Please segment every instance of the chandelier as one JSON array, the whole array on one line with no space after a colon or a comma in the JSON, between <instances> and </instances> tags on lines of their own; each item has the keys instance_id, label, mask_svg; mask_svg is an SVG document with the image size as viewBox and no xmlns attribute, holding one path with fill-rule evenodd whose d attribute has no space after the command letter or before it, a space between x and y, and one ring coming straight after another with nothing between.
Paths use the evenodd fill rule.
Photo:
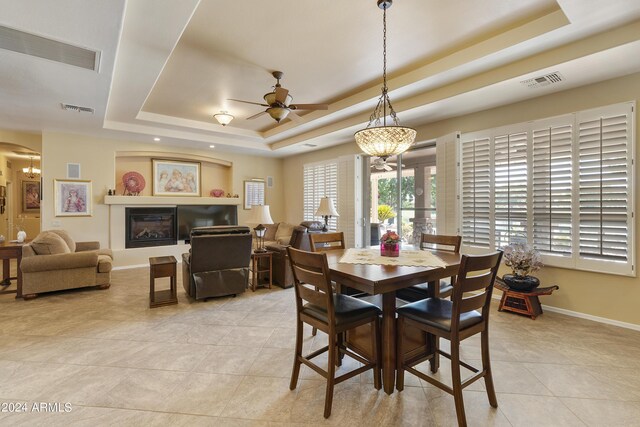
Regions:
<instances>
[{"instance_id":1,"label":"chandelier","mask_svg":"<svg viewBox=\"0 0 640 427\"><path fill-rule=\"evenodd\" d=\"M392 4L392 0L377 0L377 4L379 8L383 9L383 82L382 93L374 110L370 117L367 127L355 133L355 140L359 147L367 154L381 158L384 160L391 156L399 154L405 151L414 143L416 135L415 129L407 127L400 126L398 118L391 104L388 94L386 71L386 11ZM388 126L387 123L387 115L391 118L393 124Z\"/></svg>"},{"instance_id":2,"label":"chandelier","mask_svg":"<svg viewBox=\"0 0 640 427\"><path fill-rule=\"evenodd\" d=\"M28 167L23 168L22 171L25 177L31 179L33 179L39 176L41 172L41 170L33 166L33 157L30 157L30 166Z\"/></svg>"}]
</instances>

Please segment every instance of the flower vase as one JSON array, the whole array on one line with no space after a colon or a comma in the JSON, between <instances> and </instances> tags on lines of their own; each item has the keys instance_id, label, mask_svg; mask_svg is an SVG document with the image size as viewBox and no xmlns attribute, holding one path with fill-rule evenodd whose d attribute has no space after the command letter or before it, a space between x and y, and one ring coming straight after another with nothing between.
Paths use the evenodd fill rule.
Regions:
<instances>
[{"instance_id":1,"label":"flower vase","mask_svg":"<svg viewBox=\"0 0 640 427\"><path fill-rule=\"evenodd\" d=\"M17 234L17 241L21 243L25 241L26 237L27 236L25 231L23 230L19 230Z\"/></svg>"},{"instance_id":2,"label":"flower vase","mask_svg":"<svg viewBox=\"0 0 640 427\"><path fill-rule=\"evenodd\" d=\"M398 243L381 243L380 248L380 252L381 256L394 257L399 257L400 244Z\"/></svg>"}]
</instances>

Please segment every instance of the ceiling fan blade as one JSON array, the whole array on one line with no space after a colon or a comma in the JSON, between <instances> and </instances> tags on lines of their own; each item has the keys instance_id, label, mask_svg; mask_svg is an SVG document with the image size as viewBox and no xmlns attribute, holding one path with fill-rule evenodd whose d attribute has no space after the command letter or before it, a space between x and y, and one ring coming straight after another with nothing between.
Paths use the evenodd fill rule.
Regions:
<instances>
[{"instance_id":1,"label":"ceiling fan blade","mask_svg":"<svg viewBox=\"0 0 640 427\"><path fill-rule=\"evenodd\" d=\"M301 110L328 110L328 105L326 104L294 104L290 105L291 110L292 109Z\"/></svg>"},{"instance_id":2,"label":"ceiling fan blade","mask_svg":"<svg viewBox=\"0 0 640 427\"><path fill-rule=\"evenodd\" d=\"M253 102L241 100L235 99L229 99L227 100L238 102L245 103L249 104L262 106L265 107L269 107L269 105L260 103Z\"/></svg>"},{"instance_id":3,"label":"ceiling fan blade","mask_svg":"<svg viewBox=\"0 0 640 427\"><path fill-rule=\"evenodd\" d=\"M280 103L285 104L287 97L289 91L287 89L280 87L276 87L275 90L275 97L276 101Z\"/></svg>"},{"instance_id":4,"label":"ceiling fan blade","mask_svg":"<svg viewBox=\"0 0 640 427\"><path fill-rule=\"evenodd\" d=\"M393 169L392 167L387 164L384 165L384 170L387 171L392 171Z\"/></svg>"},{"instance_id":5,"label":"ceiling fan blade","mask_svg":"<svg viewBox=\"0 0 640 427\"><path fill-rule=\"evenodd\" d=\"M302 121L302 117L301 117L294 112L292 111L290 111L287 116L287 118L291 119L296 122L300 122Z\"/></svg>"},{"instance_id":6,"label":"ceiling fan blade","mask_svg":"<svg viewBox=\"0 0 640 427\"><path fill-rule=\"evenodd\" d=\"M262 115L268 113L265 111L263 111L261 112L246 118L246 120L251 120L256 118Z\"/></svg>"}]
</instances>

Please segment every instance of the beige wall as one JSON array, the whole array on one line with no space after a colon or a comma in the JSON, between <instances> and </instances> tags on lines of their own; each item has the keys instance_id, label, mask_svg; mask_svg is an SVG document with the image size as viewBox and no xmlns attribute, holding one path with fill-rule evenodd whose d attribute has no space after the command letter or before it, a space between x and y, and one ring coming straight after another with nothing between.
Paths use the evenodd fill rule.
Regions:
<instances>
[{"instance_id":1,"label":"beige wall","mask_svg":"<svg viewBox=\"0 0 640 427\"><path fill-rule=\"evenodd\" d=\"M418 141L426 141L456 131L469 132L559 115L616 103L640 99L640 73L632 75L497 108L434 123L418 128ZM640 278L602 274L551 267L545 267L537 273L544 284L558 284L561 289L552 295L543 297L543 304L640 326L640 311L637 307L637 301L640 301ZM338 157L340 155L360 152L354 142L302 155L293 156L284 160L287 177L284 188L288 203L287 220L291 222L299 221L302 216L302 170L305 163ZM636 214L636 246L639 251L640 221ZM639 138L640 132L636 131L636 150L639 150ZM640 124L636 108L636 129Z\"/></svg>"},{"instance_id":2,"label":"beige wall","mask_svg":"<svg viewBox=\"0 0 640 427\"><path fill-rule=\"evenodd\" d=\"M43 175L44 197L41 210L43 229L56 228L63 228L69 231L75 240L97 240L104 246L108 246L109 234L109 207L102 202L109 188L114 189L121 178L116 172L116 151L121 155L127 151L142 151L167 153L167 158L174 158L194 156L205 156L233 162L226 190L234 194L243 195L243 181L252 178L264 178L271 175L274 179L274 187L266 189L266 203L271 206L272 217L276 222L284 220L285 212L283 193L282 160L253 156L223 153L212 150L188 150L149 143L104 139L81 135L43 132L42 141ZM66 178L66 163L79 163L81 167L81 179L92 180L93 198L93 217L54 217L53 182L55 178ZM249 213L239 206L239 224L245 224ZM214 180L210 182L205 180L203 184L203 190L209 191L211 185L218 185L218 181ZM146 179L147 188L151 186L150 180Z\"/></svg>"}]
</instances>

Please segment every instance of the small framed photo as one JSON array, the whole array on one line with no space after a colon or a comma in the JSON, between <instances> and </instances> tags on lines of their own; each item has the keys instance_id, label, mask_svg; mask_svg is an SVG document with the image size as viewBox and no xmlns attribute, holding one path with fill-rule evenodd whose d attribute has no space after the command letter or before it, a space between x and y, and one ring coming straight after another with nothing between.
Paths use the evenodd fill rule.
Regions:
<instances>
[{"instance_id":1,"label":"small framed photo","mask_svg":"<svg viewBox=\"0 0 640 427\"><path fill-rule=\"evenodd\" d=\"M244 181L244 209L251 209L252 205L265 205L265 181L261 180L250 180L248 181Z\"/></svg>"},{"instance_id":2,"label":"small framed photo","mask_svg":"<svg viewBox=\"0 0 640 427\"><path fill-rule=\"evenodd\" d=\"M54 186L55 210L55 216L92 216L92 185L90 180L70 180L54 179Z\"/></svg>"},{"instance_id":3,"label":"small framed photo","mask_svg":"<svg viewBox=\"0 0 640 427\"><path fill-rule=\"evenodd\" d=\"M40 203L41 185L40 181L22 181L22 213L36 212L40 212Z\"/></svg>"},{"instance_id":4,"label":"small framed photo","mask_svg":"<svg viewBox=\"0 0 640 427\"><path fill-rule=\"evenodd\" d=\"M201 192L201 186L200 163L158 159L153 159L153 196L200 196Z\"/></svg>"}]
</instances>

